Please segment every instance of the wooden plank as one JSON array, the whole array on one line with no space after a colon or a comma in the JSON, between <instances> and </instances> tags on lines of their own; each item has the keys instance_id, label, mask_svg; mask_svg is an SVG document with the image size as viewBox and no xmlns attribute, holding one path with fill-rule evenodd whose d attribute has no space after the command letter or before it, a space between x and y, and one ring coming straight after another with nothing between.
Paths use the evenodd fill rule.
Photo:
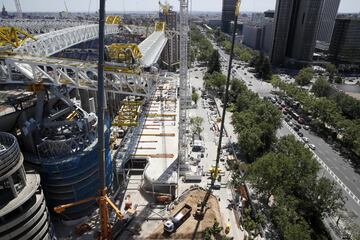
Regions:
<instances>
[{"instance_id":1,"label":"wooden plank","mask_svg":"<svg viewBox=\"0 0 360 240\"><path fill-rule=\"evenodd\" d=\"M151 150L156 150L156 147L141 147L143 146L135 148L140 150L142 149Z\"/></svg>"},{"instance_id":2,"label":"wooden plank","mask_svg":"<svg viewBox=\"0 0 360 240\"><path fill-rule=\"evenodd\" d=\"M171 137L175 136L175 133L157 133L159 134L153 133L144 133L142 134L138 134L141 136L162 136L166 137L169 136L173 136Z\"/></svg>"},{"instance_id":3,"label":"wooden plank","mask_svg":"<svg viewBox=\"0 0 360 240\"><path fill-rule=\"evenodd\" d=\"M129 156L136 157L144 157L159 158L173 158L174 156L174 154L171 154L162 153L158 154L132 154Z\"/></svg>"}]
</instances>

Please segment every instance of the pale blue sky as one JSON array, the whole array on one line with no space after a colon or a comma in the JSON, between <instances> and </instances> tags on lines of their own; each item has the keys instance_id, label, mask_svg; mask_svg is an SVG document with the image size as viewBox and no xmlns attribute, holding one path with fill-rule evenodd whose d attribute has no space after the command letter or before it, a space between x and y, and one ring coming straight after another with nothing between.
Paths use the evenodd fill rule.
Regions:
<instances>
[{"instance_id":1,"label":"pale blue sky","mask_svg":"<svg viewBox=\"0 0 360 240\"><path fill-rule=\"evenodd\" d=\"M151 11L158 10L158 0L107 0L107 10L116 11ZM64 0L20 0L23 12L46 11L58 12L65 10L64 4ZM242 0L241 10L246 11L263 11L269 9L274 9L275 3L276 0ZM66 0L69 11L78 11L87 12L88 10L89 2L91 1L91 12L98 10L98 0ZM220 11L221 9L222 0L193 0L192 7L194 11ZM360 0L341 0L339 12L360 12ZM0 0L10 12L15 10L14 0ZM177 10L179 0L168 0L173 5L175 10Z\"/></svg>"}]
</instances>

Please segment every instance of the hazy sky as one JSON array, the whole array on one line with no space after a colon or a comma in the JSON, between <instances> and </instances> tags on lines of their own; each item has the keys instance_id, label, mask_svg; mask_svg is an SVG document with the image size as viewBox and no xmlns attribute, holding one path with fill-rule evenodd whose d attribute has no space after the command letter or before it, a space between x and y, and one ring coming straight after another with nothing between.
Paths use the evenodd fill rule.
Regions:
<instances>
[{"instance_id":1,"label":"hazy sky","mask_svg":"<svg viewBox=\"0 0 360 240\"><path fill-rule=\"evenodd\" d=\"M151 11L158 10L158 0L107 0L107 10L124 12L122 11ZM57 12L65 10L64 0L20 0L23 12L44 11L48 11ZM243 11L262 11L270 9L274 9L275 3L276 0L242 0L241 9ZM77 11L86 12L88 11L89 3L91 2L90 11L95 12L98 8L98 4L99 0L65 0L67 4L69 11ZM221 11L222 0L192 0L192 9L195 11ZM339 12L360 12L360 0L341 0ZM8 11L14 11L15 9L14 0L0 0L5 6ZM169 0L169 3L173 5L175 10L178 10L178 4L179 0Z\"/></svg>"}]
</instances>

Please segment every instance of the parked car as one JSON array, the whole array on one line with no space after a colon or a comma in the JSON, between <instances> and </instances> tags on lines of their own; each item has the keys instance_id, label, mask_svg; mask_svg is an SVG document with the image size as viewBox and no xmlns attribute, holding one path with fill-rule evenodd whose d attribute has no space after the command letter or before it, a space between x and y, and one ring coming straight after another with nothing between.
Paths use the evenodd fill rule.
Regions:
<instances>
[{"instance_id":1,"label":"parked car","mask_svg":"<svg viewBox=\"0 0 360 240\"><path fill-rule=\"evenodd\" d=\"M306 143L310 142L308 141L310 140L306 137L302 137L302 140Z\"/></svg>"},{"instance_id":2,"label":"parked car","mask_svg":"<svg viewBox=\"0 0 360 240\"><path fill-rule=\"evenodd\" d=\"M303 133L299 131L298 134L298 136L303 137Z\"/></svg>"},{"instance_id":3,"label":"parked car","mask_svg":"<svg viewBox=\"0 0 360 240\"><path fill-rule=\"evenodd\" d=\"M309 130L311 128L307 125L305 125L302 127L306 130Z\"/></svg>"},{"instance_id":4,"label":"parked car","mask_svg":"<svg viewBox=\"0 0 360 240\"><path fill-rule=\"evenodd\" d=\"M317 149L316 148L314 144L308 144L309 148L313 150Z\"/></svg>"}]
</instances>

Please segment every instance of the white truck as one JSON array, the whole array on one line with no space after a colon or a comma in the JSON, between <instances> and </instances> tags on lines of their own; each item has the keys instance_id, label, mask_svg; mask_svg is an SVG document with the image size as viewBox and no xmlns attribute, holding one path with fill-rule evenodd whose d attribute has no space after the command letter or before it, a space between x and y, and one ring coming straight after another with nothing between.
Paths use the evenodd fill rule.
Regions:
<instances>
[{"instance_id":1,"label":"white truck","mask_svg":"<svg viewBox=\"0 0 360 240\"><path fill-rule=\"evenodd\" d=\"M164 223L164 231L165 231L171 234L172 233L180 226L181 226L183 222L184 222L188 219L191 214L192 208L190 205L186 204L173 216Z\"/></svg>"}]
</instances>

